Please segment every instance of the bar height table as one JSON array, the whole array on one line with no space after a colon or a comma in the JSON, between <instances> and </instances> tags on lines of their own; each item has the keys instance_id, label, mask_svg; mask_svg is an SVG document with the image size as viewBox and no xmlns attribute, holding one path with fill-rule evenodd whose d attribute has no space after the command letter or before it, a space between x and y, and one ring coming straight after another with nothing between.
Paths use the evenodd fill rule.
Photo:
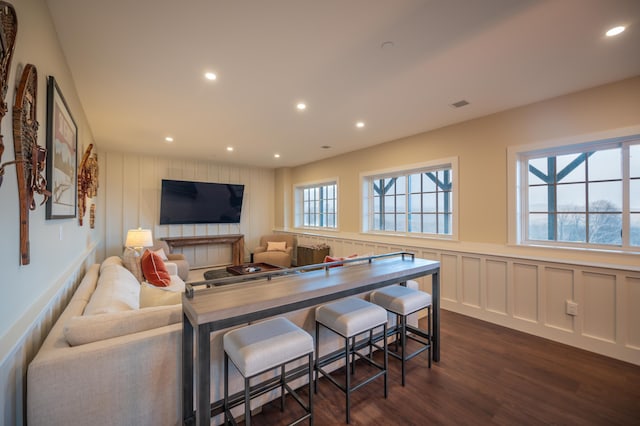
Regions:
<instances>
[{"instance_id":1,"label":"bar height table","mask_svg":"<svg viewBox=\"0 0 640 426\"><path fill-rule=\"evenodd\" d=\"M411 253L393 253L388 255L372 256L362 264L362 259L354 260L355 265L333 268L325 267L320 270L303 267L269 273L269 280L252 281L237 285L212 287L195 291L189 285L182 297L183 311L183 332L182 353L183 375L183 424L209 425L211 417L210 384L210 333L233 326L313 306L346 297L371 291L375 289L428 275L432 275L433 321L432 331L433 361L438 362L440 358L440 306L439 262L416 258ZM197 406L194 414L194 367L195 371ZM194 365L194 336L196 349L196 356ZM350 261L340 261L344 264Z\"/></svg>"}]
</instances>

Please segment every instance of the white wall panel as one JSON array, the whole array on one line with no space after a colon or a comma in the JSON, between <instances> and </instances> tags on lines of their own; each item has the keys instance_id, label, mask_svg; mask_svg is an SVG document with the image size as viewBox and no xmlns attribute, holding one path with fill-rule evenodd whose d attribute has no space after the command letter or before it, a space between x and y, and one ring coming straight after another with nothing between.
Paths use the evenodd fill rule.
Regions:
<instances>
[{"instance_id":1,"label":"white wall panel","mask_svg":"<svg viewBox=\"0 0 640 426\"><path fill-rule=\"evenodd\" d=\"M462 300L463 304L476 308L481 308L481 301L480 297L481 293L481 288L480 259L466 256L462 256Z\"/></svg>"},{"instance_id":2,"label":"white wall panel","mask_svg":"<svg viewBox=\"0 0 640 426\"><path fill-rule=\"evenodd\" d=\"M355 234L340 234L336 236L292 232L302 244L328 244L336 256L350 255L354 250L379 254L404 250L415 253L420 258L440 261L441 306L445 309L493 322L508 327L640 365L640 303L640 272L564 262L487 254L483 250L478 252L446 250L435 250L431 247L411 246L379 242L368 236L364 238ZM579 303L578 315L574 317L567 315L565 302L568 298ZM431 293L431 278L418 278L420 289Z\"/></svg>"},{"instance_id":3,"label":"white wall panel","mask_svg":"<svg viewBox=\"0 0 640 426\"><path fill-rule=\"evenodd\" d=\"M616 339L616 275L585 272L582 277L583 283L583 310L582 314L583 322L583 331L584 335L612 342Z\"/></svg>"},{"instance_id":4,"label":"white wall panel","mask_svg":"<svg viewBox=\"0 0 640 426\"><path fill-rule=\"evenodd\" d=\"M624 281L623 297L624 303L624 311L626 314L626 320L624 324L626 330L624 342L629 347L640 351L640 327L638 326L640 323L640 278L627 277Z\"/></svg>"},{"instance_id":5,"label":"white wall panel","mask_svg":"<svg viewBox=\"0 0 640 426\"><path fill-rule=\"evenodd\" d=\"M513 264L514 313L514 317L530 321L538 321L538 268L534 265L518 263Z\"/></svg>"},{"instance_id":6,"label":"white wall panel","mask_svg":"<svg viewBox=\"0 0 640 426\"><path fill-rule=\"evenodd\" d=\"M507 297L508 293L507 288L507 262L489 259L485 262L486 276L486 310L492 312L502 314L507 314Z\"/></svg>"},{"instance_id":7,"label":"white wall panel","mask_svg":"<svg viewBox=\"0 0 640 426\"><path fill-rule=\"evenodd\" d=\"M440 276L441 294L442 299L454 302L459 302L458 293L458 256L447 254L443 254L441 257L441 272Z\"/></svg>"},{"instance_id":8,"label":"white wall panel","mask_svg":"<svg viewBox=\"0 0 640 426\"><path fill-rule=\"evenodd\" d=\"M566 314L566 300L575 300L574 289L574 277L573 270L548 267L545 270L545 278L544 282L545 288L545 311L546 325L567 331L574 331L574 317Z\"/></svg>"}]
</instances>

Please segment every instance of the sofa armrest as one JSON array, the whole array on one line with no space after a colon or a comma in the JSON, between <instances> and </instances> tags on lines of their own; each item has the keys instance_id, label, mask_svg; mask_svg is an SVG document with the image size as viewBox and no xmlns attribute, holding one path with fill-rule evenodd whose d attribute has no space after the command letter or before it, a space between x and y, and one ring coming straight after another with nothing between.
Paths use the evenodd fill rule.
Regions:
<instances>
[{"instance_id":1,"label":"sofa armrest","mask_svg":"<svg viewBox=\"0 0 640 426\"><path fill-rule=\"evenodd\" d=\"M164 264L166 269L170 276L171 275L178 275L178 267L176 263L170 262L165 261Z\"/></svg>"},{"instance_id":2,"label":"sofa armrest","mask_svg":"<svg viewBox=\"0 0 640 426\"><path fill-rule=\"evenodd\" d=\"M31 426L58 424L181 424L181 346L182 324L180 323L73 347L59 347L39 352L29 366L27 373L27 423Z\"/></svg>"},{"instance_id":3,"label":"sofa armrest","mask_svg":"<svg viewBox=\"0 0 640 426\"><path fill-rule=\"evenodd\" d=\"M178 253L168 253L170 254L166 254L167 258L169 261L176 260L186 260L186 258L184 254Z\"/></svg>"},{"instance_id":4,"label":"sofa armrest","mask_svg":"<svg viewBox=\"0 0 640 426\"><path fill-rule=\"evenodd\" d=\"M255 248L253 253L255 254L258 253L266 252L267 247L265 246L259 246Z\"/></svg>"}]
</instances>

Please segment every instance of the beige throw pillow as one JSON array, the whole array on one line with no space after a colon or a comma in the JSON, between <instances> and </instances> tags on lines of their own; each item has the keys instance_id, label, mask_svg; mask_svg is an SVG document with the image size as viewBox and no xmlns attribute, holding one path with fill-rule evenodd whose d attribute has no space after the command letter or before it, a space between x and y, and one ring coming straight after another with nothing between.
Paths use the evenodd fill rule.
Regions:
<instances>
[{"instance_id":1,"label":"beige throw pillow","mask_svg":"<svg viewBox=\"0 0 640 426\"><path fill-rule=\"evenodd\" d=\"M282 241L284 242L267 242L267 251L286 251L286 242Z\"/></svg>"},{"instance_id":2,"label":"beige throw pillow","mask_svg":"<svg viewBox=\"0 0 640 426\"><path fill-rule=\"evenodd\" d=\"M141 265L141 255L134 250L130 248L126 248L123 254L122 264L123 264L125 268L129 270L139 282L144 281Z\"/></svg>"},{"instance_id":3,"label":"beige throw pillow","mask_svg":"<svg viewBox=\"0 0 640 426\"><path fill-rule=\"evenodd\" d=\"M182 300L181 296L185 289L185 285L183 281L172 277L171 285L164 287L158 287L147 282L142 282L140 289L140 308L169 305L181 304Z\"/></svg>"},{"instance_id":4,"label":"beige throw pillow","mask_svg":"<svg viewBox=\"0 0 640 426\"><path fill-rule=\"evenodd\" d=\"M158 249L153 252L158 255L164 262L168 261L168 258L163 248Z\"/></svg>"}]
</instances>

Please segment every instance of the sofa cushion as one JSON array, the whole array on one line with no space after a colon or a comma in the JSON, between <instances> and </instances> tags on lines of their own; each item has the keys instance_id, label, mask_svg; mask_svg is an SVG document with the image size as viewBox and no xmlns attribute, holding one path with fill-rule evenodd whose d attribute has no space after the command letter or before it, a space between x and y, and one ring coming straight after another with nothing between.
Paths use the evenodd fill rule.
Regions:
<instances>
[{"instance_id":1,"label":"sofa cushion","mask_svg":"<svg viewBox=\"0 0 640 426\"><path fill-rule=\"evenodd\" d=\"M124 266L123 264L123 260L118 256L110 256L105 259L100 266L100 273L102 273L103 269L109 266L114 265Z\"/></svg>"},{"instance_id":2,"label":"sofa cushion","mask_svg":"<svg viewBox=\"0 0 640 426\"><path fill-rule=\"evenodd\" d=\"M159 287L165 287L171 285L171 278L160 256L159 256L150 250L146 250L142 255L141 264L144 277L146 281Z\"/></svg>"},{"instance_id":3,"label":"sofa cushion","mask_svg":"<svg viewBox=\"0 0 640 426\"><path fill-rule=\"evenodd\" d=\"M144 309L88 316L76 316L69 319L64 326L64 335L69 345L75 346L148 330L180 322L182 318L182 307L177 305L170 307L152 307Z\"/></svg>"},{"instance_id":4,"label":"sofa cushion","mask_svg":"<svg viewBox=\"0 0 640 426\"><path fill-rule=\"evenodd\" d=\"M84 310L84 315L92 315L109 313L137 309L139 308L139 293L140 285L136 278L125 268L117 264L111 264L106 266L101 267L101 272L94 292Z\"/></svg>"},{"instance_id":5,"label":"sofa cushion","mask_svg":"<svg viewBox=\"0 0 640 426\"><path fill-rule=\"evenodd\" d=\"M171 285L164 287L159 287L149 283L145 282L142 283L140 289L140 308L168 305L181 304L182 300L181 296L185 289L185 283L179 277L175 276L171 276Z\"/></svg>"}]
</instances>

